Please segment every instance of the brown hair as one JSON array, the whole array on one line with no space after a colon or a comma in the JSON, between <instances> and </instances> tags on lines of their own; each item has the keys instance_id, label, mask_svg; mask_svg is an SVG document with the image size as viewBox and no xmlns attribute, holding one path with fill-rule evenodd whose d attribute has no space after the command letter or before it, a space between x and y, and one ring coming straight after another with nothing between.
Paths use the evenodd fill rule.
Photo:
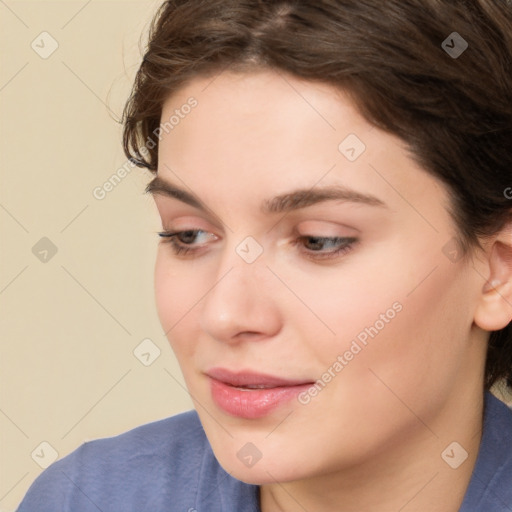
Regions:
<instances>
[{"instance_id":1,"label":"brown hair","mask_svg":"<svg viewBox=\"0 0 512 512\"><path fill-rule=\"evenodd\" d=\"M243 72L263 68L287 72L300 78L330 84L349 93L363 116L372 124L403 139L419 164L446 184L451 196L452 214L458 228L461 252L466 257L470 248L479 246L478 238L494 234L512 219L512 202L509 195L512 179L512 2L507 0L168 0L159 9L151 25L148 45L123 115L125 152L132 162L156 173L158 152L157 136L163 103L168 96L198 76L212 75L226 69ZM488 390L497 380L505 379L512 387L512 322L507 327L490 334L484 386ZM463 50L466 42L468 46L459 56L449 49Z\"/></svg>"}]
</instances>

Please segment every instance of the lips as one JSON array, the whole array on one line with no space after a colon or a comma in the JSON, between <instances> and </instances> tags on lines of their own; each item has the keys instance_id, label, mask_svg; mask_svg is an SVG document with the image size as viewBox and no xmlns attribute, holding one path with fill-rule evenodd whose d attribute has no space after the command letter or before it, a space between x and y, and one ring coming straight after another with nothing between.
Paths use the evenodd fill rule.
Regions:
<instances>
[{"instance_id":1,"label":"lips","mask_svg":"<svg viewBox=\"0 0 512 512\"><path fill-rule=\"evenodd\" d=\"M211 396L215 404L227 414L240 418L252 420L266 416L288 403L300 393L308 389L314 382L303 379L286 379L281 377L249 371L235 372L222 368L213 368L207 372L210 382Z\"/></svg>"},{"instance_id":2,"label":"lips","mask_svg":"<svg viewBox=\"0 0 512 512\"><path fill-rule=\"evenodd\" d=\"M287 379L267 374L250 371L234 372L230 370L222 368L213 368L206 372L207 376L231 386L235 387L251 389L267 389L272 388L298 386L306 384L312 384L315 382L307 379Z\"/></svg>"}]
</instances>

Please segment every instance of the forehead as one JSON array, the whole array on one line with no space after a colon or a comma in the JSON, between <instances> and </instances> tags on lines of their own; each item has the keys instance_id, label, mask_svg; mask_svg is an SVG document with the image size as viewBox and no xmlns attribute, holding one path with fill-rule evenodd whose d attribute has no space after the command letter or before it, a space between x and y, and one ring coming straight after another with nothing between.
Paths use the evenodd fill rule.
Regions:
<instances>
[{"instance_id":1,"label":"forehead","mask_svg":"<svg viewBox=\"0 0 512 512\"><path fill-rule=\"evenodd\" d=\"M367 124L350 100L348 94L328 84L304 80L281 71L260 70L247 73L224 71L212 76L198 76L169 96L163 104L161 122L165 123L175 111L180 109L192 97L196 99L198 104L194 111L202 111L205 117L211 113L230 114L237 114L247 122L254 117L271 117L276 121L276 112L280 113L279 119L291 129L294 121L301 117L308 116L315 121L311 128L336 130L341 118L349 118L354 129ZM215 123L215 117L210 119Z\"/></svg>"},{"instance_id":2,"label":"forehead","mask_svg":"<svg viewBox=\"0 0 512 512\"><path fill-rule=\"evenodd\" d=\"M251 73L224 72L210 77L198 77L169 97L164 102L161 119L162 127L174 115L172 126L163 131L159 146L159 175L173 184L182 179L199 197L208 198L224 193L224 197L259 198L258 206L263 198L288 192L292 187L306 189L316 186L334 184L346 186L361 193L376 196L393 208L408 208L412 216L428 196L434 202L441 200L448 205L444 187L413 161L402 140L373 126L364 119L348 95L327 84L306 81L283 73L263 71ZM194 103L194 108L183 107Z\"/></svg>"},{"instance_id":3,"label":"forehead","mask_svg":"<svg viewBox=\"0 0 512 512\"><path fill-rule=\"evenodd\" d=\"M269 172L276 181L288 170L293 170L298 180L298 165L316 167L317 173L330 168L340 157L339 144L349 133L357 133L361 139L373 128L360 115L345 95L326 84L308 82L285 74L265 71L246 74L225 72L212 77L198 77L169 97L164 103L161 117L162 135L159 146L159 161L177 165L179 160L186 160L188 167L204 166L205 160L212 166L218 163L215 159L222 158L222 169L236 169L241 175L245 170L257 172L261 179Z\"/></svg>"}]
</instances>

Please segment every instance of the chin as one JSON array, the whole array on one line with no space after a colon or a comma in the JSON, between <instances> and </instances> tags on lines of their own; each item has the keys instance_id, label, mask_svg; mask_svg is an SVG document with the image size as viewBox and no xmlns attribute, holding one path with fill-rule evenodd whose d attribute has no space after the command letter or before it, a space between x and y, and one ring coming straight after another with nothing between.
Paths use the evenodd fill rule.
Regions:
<instances>
[{"instance_id":1,"label":"chin","mask_svg":"<svg viewBox=\"0 0 512 512\"><path fill-rule=\"evenodd\" d=\"M240 464L236 464L236 467L230 466L226 467L221 464L225 471L229 473L236 479L248 484L257 485L272 484L278 482L283 483L301 479L304 475L299 475L295 469L285 467L282 462L277 464L264 465L263 458L251 468L240 468Z\"/></svg>"},{"instance_id":2,"label":"chin","mask_svg":"<svg viewBox=\"0 0 512 512\"><path fill-rule=\"evenodd\" d=\"M286 455L287 451L277 450L271 447L264 448L257 454L255 446L245 442L241 443L234 443L230 446L223 446L222 448L214 449L214 454L222 468L233 477L248 484L258 485L299 480L308 476L304 472L306 468L310 473L311 468L306 462L294 459ZM253 453L253 460L248 455L245 461L246 454Z\"/></svg>"}]
</instances>

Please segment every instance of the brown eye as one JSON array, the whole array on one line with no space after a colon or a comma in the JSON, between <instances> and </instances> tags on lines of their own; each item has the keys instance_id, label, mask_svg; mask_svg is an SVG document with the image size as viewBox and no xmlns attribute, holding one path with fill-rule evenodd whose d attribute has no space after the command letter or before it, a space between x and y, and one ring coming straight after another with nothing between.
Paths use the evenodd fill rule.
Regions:
<instances>
[{"instance_id":1,"label":"brown eye","mask_svg":"<svg viewBox=\"0 0 512 512\"><path fill-rule=\"evenodd\" d=\"M182 230L184 231L167 232L167 231L158 233L165 243L169 243L174 254L177 255L183 255L195 253L199 250L193 243L201 232L209 236L207 238L216 238L214 235L203 230Z\"/></svg>"}]
</instances>

